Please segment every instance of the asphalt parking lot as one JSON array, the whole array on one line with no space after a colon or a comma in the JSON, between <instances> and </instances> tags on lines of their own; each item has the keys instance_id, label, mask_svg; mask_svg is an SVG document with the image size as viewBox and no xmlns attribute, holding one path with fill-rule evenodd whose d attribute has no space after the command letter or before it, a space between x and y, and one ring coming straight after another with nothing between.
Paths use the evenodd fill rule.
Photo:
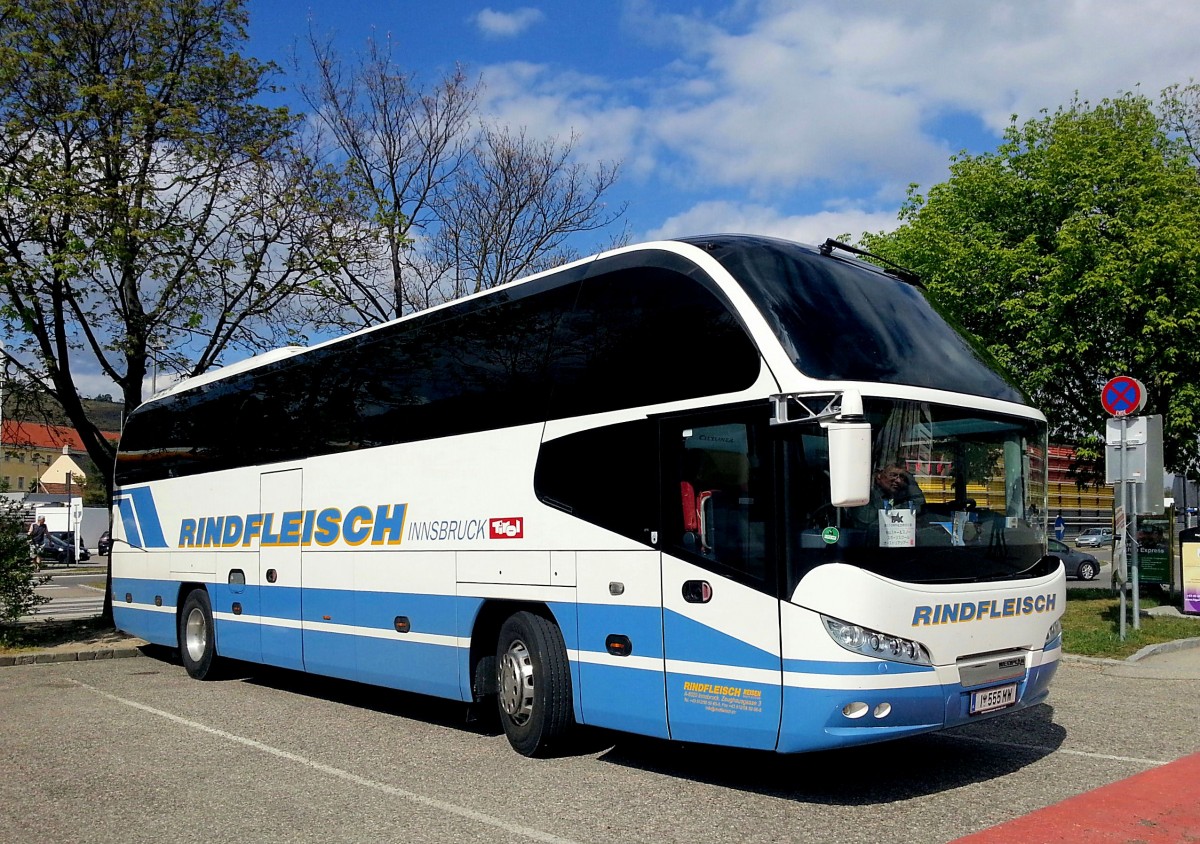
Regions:
<instances>
[{"instance_id":1,"label":"asphalt parking lot","mask_svg":"<svg viewBox=\"0 0 1200 844\"><path fill-rule=\"evenodd\" d=\"M1048 705L950 732L839 752L787 757L592 733L573 755L542 761L516 756L498 731L468 719L461 705L263 668L232 680L202 683L190 680L167 650L138 658L0 668L1 748L8 769L0 782L0 827L12 841L488 841L713 841L945 842L1008 821L1075 795L1155 769L1200 749L1200 653L1181 656L1177 665L1065 661Z\"/></svg>"}]
</instances>

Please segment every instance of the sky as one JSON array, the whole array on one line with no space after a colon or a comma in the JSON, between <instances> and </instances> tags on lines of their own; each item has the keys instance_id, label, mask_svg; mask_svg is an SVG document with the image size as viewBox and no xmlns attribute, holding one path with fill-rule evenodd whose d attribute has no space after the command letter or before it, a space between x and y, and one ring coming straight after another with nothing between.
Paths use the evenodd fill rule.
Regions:
<instances>
[{"instance_id":1,"label":"sky","mask_svg":"<svg viewBox=\"0 0 1200 844\"><path fill-rule=\"evenodd\" d=\"M1163 87L1200 77L1200 4L1167 0L710 0L526 0L512 3L448 0L247 0L250 34L243 53L279 65L284 92L271 99L304 112L291 56L303 62L309 29L347 55L362 50L369 39L390 40L397 65L430 85L459 66L483 83L482 110L487 117L538 137L577 137L576 152L582 162L620 162L621 175L608 197L613 206L625 205L631 241L727 232L768 234L814 244L832 236L893 229L910 183L927 188L946 179L951 155L993 151L1014 114L1022 121L1080 98L1094 102L1135 90L1156 99ZM108 379L78 370L84 395L115 391ZM571 243L580 255L601 250L616 230Z\"/></svg>"},{"instance_id":2,"label":"sky","mask_svg":"<svg viewBox=\"0 0 1200 844\"><path fill-rule=\"evenodd\" d=\"M1200 4L1153 0L990 0L983 2L932 0L693 0L612 0L478 3L459 0L249 0L249 55L289 68L289 55L301 49L310 27L349 54L371 39L391 39L397 64L430 84L459 65L484 83L483 109L488 117L539 136L576 136L580 161L620 161L621 177L609 196L613 204L628 203L627 220L633 240L733 231L776 235L811 243L833 236L892 229L910 182L926 187L946 179L951 154L994 151L1013 114L1024 120L1079 98L1094 102L1136 89L1155 99L1163 87L1200 76ZM280 81L295 87L290 68Z\"/></svg>"}]
</instances>

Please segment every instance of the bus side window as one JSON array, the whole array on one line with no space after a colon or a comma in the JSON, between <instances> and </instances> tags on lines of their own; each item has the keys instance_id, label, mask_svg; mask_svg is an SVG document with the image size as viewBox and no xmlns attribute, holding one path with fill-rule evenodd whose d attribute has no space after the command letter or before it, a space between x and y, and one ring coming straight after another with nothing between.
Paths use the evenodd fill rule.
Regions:
<instances>
[{"instance_id":1,"label":"bus side window","mask_svg":"<svg viewBox=\"0 0 1200 844\"><path fill-rule=\"evenodd\" d=\"M649 420L638 420L583 431L542 443L534 478L535 492L543 502L583 520L648 545L658 530L658 469L657 426Z\"/></svg>"},{"instance_id":2,"label":"bus side window","mask_svg":"<svg viewBox=\"0 0 1200 844\"><path fill-rule=\"evenodd\" d=\"M743 423L689 428L682 432L682 452L679 456L680 522L679 546L684 550L758 578L765 578L766 556L765 490L759 489L763 481L754 477L753 464L758 461L753 444L754 428Z\"/></svg>"}]
</instances>

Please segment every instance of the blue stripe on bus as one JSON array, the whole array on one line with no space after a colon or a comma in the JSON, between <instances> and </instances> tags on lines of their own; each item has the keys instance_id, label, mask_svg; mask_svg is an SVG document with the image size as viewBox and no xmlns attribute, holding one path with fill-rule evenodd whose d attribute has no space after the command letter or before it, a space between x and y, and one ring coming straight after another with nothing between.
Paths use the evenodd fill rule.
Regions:
<instances>
[{"instance_id":1,"label":"blue stripe on bus","mask_svg":"<svg viewBox=\"0 0 1200 844\"><path fill-rule=\"evenodd\" d=\"M414 632L469 638L483 598L411 593L366 592L310 589L304 590L304 620L392 631L396 615L407 615ZM572 617L577 608L566 603L555 611L567 649L606 653L604 640L610 632L628 635L638 656L662 658L661 610L653 607L583 604L577 605L578 625ZM710 664L777 670L777 657L723 632L671 612L672 623L679 625L672 632L673 659ZM886 661L858 662L784 659L782 671L847 676L933 672L932 667ZM227 584L207 584L215 613L231 613L233 601L240 604L245 615L256 616L261 591L271 590L284 599L298 587L244 585L235 592ZM135 603L153 604L156 596L162 596L165 607L174 604L180 585L178 581L115 578L113 589L119 603L127 591ZM237 658L248 658L260 648L258 642L244 641L243 623L227 631L218 623L222 646L236 638ZM147 637L147 621L129 632L160 644L175 644L174 621L151 625L157 632L154 639ZM298 637L298 629L272 628L269 636ZM271 619L284 617L265 614L268 625Z\"/></svg>"},{"instance_id":2,"label":"blue stripe on bus","mask_svg":"<svg viewBox=\"0 0 1200 844\"><path fill-rule=\"evenodd\" d=\"M585 700L581 710L577 709L580 722L591 726L606 727L668 739L666 704L663 674L659 671L640 670L609 664L586 663L578 663L578 698Z\"/></svg>"},{"instance_id":3,"label":"blue stripe on bus","mask_svg":"<svg viewBox=\"0 0 1200 844\"><path fill-rule=\"evenodd\" d=\"M865 676L906 674L930 672L936 670L931 666L915 665L884 660L873 660L869 662L827 661L787 659L782 662L784 672L846 676Z\"/></svg>"},{"instance_id":4,"label":"blue stripe on bus","mask_svg":"<svg viewBox=\"0 0 1200 844\"><path fill-rule=\"evenodd\" d=\"M341 590L270 586L262 589L288 589L302 592L303 621L349 625L394 631L396 618L403 615L409 619L412 631L436 635L455 636L457 627L457 597L450 595L434 595L414 593Z\"/></svg>"},{"instance_id":5,"label":"blue stripe on bus","mask_svg":"<svg viewBox=\"0 0 1200 844\"><path fill-rule=\"evenodd\" d=\"M668 671L666 684L671 738L675 740L766 750L774 749L779 735L781 711L780 682L764 682L753 680L742 680L688 672Z\"/></svg>"},{"instance_id":6,"label":"blue stripe on bus","mask_svg":"<svg viewBox=\"0 0 1200 844\"><path fill-rule=\"evenodd\" d=\"M670 735L676 739L798 752L880 741L993 717L1042 702L1059 664L1055 661L1034 668L1020 685L1018 705L977 717L968 715L970 689L935 684L923 687L861 690L816 689L743 681L721 681L719 677L669 672L665 688L659 671L628 668L619 664L571 661L575 713L581 722L667 738L667 706L673 714ZM283 637L296 658L293 668L453 699L470 700L469 648L344 633L278 627L222 617L216 621L218 643L224 655L256 654L260 635ZM119 628L156 644L177 645L176 618L171 606L179 590L179 582L116 578L113 591L119 596L130 593L136 604L114 601L114 618ZM661 656L661 646L652 654L654 609L555 603L551 609L572 651L575 611L594 622L639 630L637 641L648 644L640 656ZM745 705L735 714L707 710L683 685L690 682L762 689L761 704ZM931 672L927 667L882 662L876 664L786 660L787 671L848 676ZM740 665L729 658L735 652L763 653L713 629L702 628L711 652L697 653L691 661L714 665ZM466 639L484 599L441 596L401 596L427 599L441 614L456 607L460 639ZM258 587L208 584L216 612L228 613L231 599L251 601ZM849 719L842 710L849 703L864 703L866 715ZM398 597L388 593L361 593L369 606ZM875 717L876 706L886 703L890 707L885 717ZM156 595L163 597L165 610L152 607ZM341 601L354 593L336 590ZM302 636L304 663L299 663Z\"/></svg>"},{"instance_id":7,"label":"blue stripe on bus","mask_svg":"<svg viewBox=\"0 0 1200 844\"><path fill-rule=\"evenodd\" d=\"M257 662L262 662L262 643L260 626L255 622L232 619L217 618L213 621L216 629L216 646L220 654L231 658Z\"/></svg>"},{"instance_id":8,"label":"blue stripe on bus","mask_svg":"<svg viewBox=\"0 0 1200 844\"><path fill-rule=\"evenodd\" d=\"M781 671L781 657L716 629L692 620L674 611L664 610L664 621L666 638L670 646L670 656L672 660L728 665L777 671Z\"/></svg>"},{"instance_id":9,"label":"blue stripe on bus","mask_svg":"<svg viewBox=\"0 0 1200 844\"><path fill-rule=\"evenodd\" d=\"M860 690L816 689L785 687L783 695L783 717L777 748L781 752L803 752L886 740L941 729L945 720L946 692L942 686L935 685L912 688ZM857 718L846 717L842 709L852 703L863 703L867 706L865 714ZM886 703L891 707L886 717L878 718L874 715L876 707Z\"/></svg>"},{"instance_id":10,"label":"blue stripe on bus","mask_svg":"<svg viewBox=\"0 0 1200 844\"><path fill-rule=\"evenodd\" d=\"M142 547L142 540L138 529L136 517L134 513L132 501L124 496L116 496L114 500L118 507L121 517L126 541L130 546L138 548Z\"/></svg>"},{"instance_id":11,"label":"blue stripe on bus","mask_svg":"<svg viewBox=\"0 0 1200 844\"><path fill-rule=\"evenodd\" d=\"M120 630L154 644L175 647L178 643L176 624L176 616L174 612L155 612L129 605L121 601L114 600L113 605L114 624Z\"/></svg>"},{"instance_id":12,"label":"blue stripe on bus","mask_svg":"<svg viewBox=\"0 0 1200 844\"><path fill-rule=\"evenodd\" d=\"M468 638L484 598L438 595L309 589L304 592L305 620L392 631L396 615L407 615L415 632ZM651 607L578 604L578 626L571 616L575 606L566 604L556 612L567 649L603 653L608 633L629 635L637 656L662 657L661 609ZM673 659L775 670L775 657L723 632L672 614L680 629L673 632L672 645L676 645L676 636L692 636L691 644L673 652ZM783 671L845 676L931 672L933 668L879 660L870 662L798 660L783 660ZM207 584L215 613L231 613L235 600L247 616L257 616L260 592L269 589L284 600L297 587L244 585L234 590L226 584ZM180 585L178 581L114 578L114 591L120 602L127 591L136 603L153 604L156 596L162 596L165 607L174 604ZM238 627L229 628L218 622L222 653L231 645L227 655L253 660L261 645ZM143 634L147 622L140 622L140 631L127 631L158 644L175 644L174 622L154 624L158 634L152 639ZM300 635L296 629L273 628L266 635L290 640ZM265 613L266 620L282 617Z\"/></svg>"},{"instance_id":13,"label":"blue stripe on bus","mask_svg":"<svg viewBox=\"0 0 1200 844\"><path fill-rule=\"evenodd\" d=\"M167 548L167 543L163 534L161 523L156 507L151 489L146 486L122 492L132 500L137 514L142 538L146 547L161 548Z\"/></svg>"},{"instance_id":14,"label":"blue stripe on bus","mask_svg":"<svg viewBox=\"0 0 1200 844\"><path fill-rule=\"evenodd\" d=\"M1018 699L1016 705L980 715L969 715L970 690L958 685L933 685L909 688L858 690L826 690L792 687L784 688L784 715L777 749L781 752L804 752L887 740L990 719L1041 703L1046 699L1051 681L1057 669L1057 661L1033 668L1024 679L1018 681ZM857 718L848 717L843 710L850 703L865 704L865 713ZM876 709L885 703L888 707L886 713L876 717Z\"/></svg>"},{"instance_id":15,"label":"blue stripe on bus","mask_svg":"<svg viewBox=\"0 0 1200 844\"><path fill-rule=\"evenodd\" d=\"M467 700L459 684L458 653L468 649L396 639L392 640L358 636L353 638L351 660L357 659L357 681L452 699ZM306 631L306 662L310 640L319 640L330 637L345 639L349 637Z\"/></svg>"},{"instance_id":16,"label":"blue stripe on bus","mask_svg":"<svg viewBox=\"0 0 1200 844\"><path fill-rule=\"evenodd\" d=\"M579 650L606 653L606 640L609 634L626 635L632 643L632 654L637 656L663 658L662 609L657 607L600 605L581 602L578 606Z\"/></svg>"}]
</instances>

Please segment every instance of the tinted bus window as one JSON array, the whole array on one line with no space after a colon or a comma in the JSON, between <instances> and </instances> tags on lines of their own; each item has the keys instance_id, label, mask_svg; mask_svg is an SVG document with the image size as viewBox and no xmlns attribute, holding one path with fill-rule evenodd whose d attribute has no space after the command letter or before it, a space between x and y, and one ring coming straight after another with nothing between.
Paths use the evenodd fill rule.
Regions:
<instances>
[{"instance_id":1,"label":"tinted bus window","mask_svg":"<svg viewBox=\"0 0 1200 844\"><path fill-rule=\"evenodd\" d=\"M636 265L581 280L582 268L402 322L154 402L134 413L126 428L117 467L117 484L281 461L520 425L540 421L744 390L757 380L761 358L736 317L704 283L675 269ZM667 256L676 265L691 266L676 256Z\"/></svg>"},{"instance_id":2,"label":"tinted bus window","mask_svg":"<svg viewBox=\"0 0 1200 844\"><path fill-rule=\"evenodd\" d=\"M646 543L658 523L658 462L656 425L650 419L587 430L545 443L540 450L535 475L535 491L544 503L639 542Z\"/></svg>"},{"instance_id":3,"label":"tinted bus window","mask_svg":"<svg viewBox=\"0 0 1200 844\"><path fill-rule=\"evenodd\" d=\"M552 412L553 417L566 417L739 391L750 387L758 377L760 361L758 352L735 316L716 295L694 279L668 268L635 267L586 279L577 305L555 335L549 373L554 385Z\"/></svg>"}]
</instances>

